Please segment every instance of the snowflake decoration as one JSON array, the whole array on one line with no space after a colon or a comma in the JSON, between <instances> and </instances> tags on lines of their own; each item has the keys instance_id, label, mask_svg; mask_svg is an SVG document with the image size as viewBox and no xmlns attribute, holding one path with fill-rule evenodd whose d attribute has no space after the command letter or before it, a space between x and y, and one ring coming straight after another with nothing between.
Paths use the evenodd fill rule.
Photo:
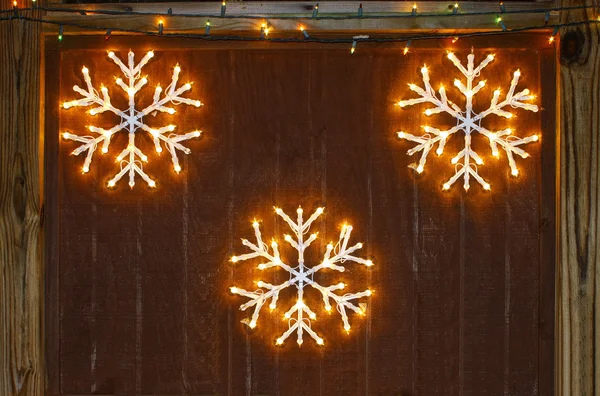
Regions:
<instances>
[{"instance_id":1,"label":"snowflake decoration","mask_svg":"<svg viewBox=\"0 0 600 396\"><path fill-rule=\"evenodd\" d=\"M80 142L80 146L71 153L77 155L88 152L82 168L83 174L88 172L93 155L99 144L103 144L101 151L104 154L108 152L111 138L117 133L125 129L129 134L128 146L116 157L121 166L120 170L108 183L108 187L113 187L124 175L129 174L129 184L133 189L136 172L151 187L155 187L156 183L143 171L142 162L148 162L148 157L136 146L135 133L140 128L152 136L156 151L160 154L163 150L161 143L163 143L171 155L174 169L178 174L181 170L176 150L189 154L190 150L182 145L182 141L201 136L200 130L181 135L169 133L175 131L175 126L171 125L158 128L154 128L144 123L144 117L161 112L173 115L176 110L167 104L179 105L183 104L199 107L203 104L199 101L182 97L182 94L191 89L191 83L187 83L178 88L177 85L181 69L178 65L174 67L171 84L163 91L160 85L156 87L152 103L140 111L136 110L135 95L148 82L147 78L141 76L141 70L155 54L150 50L136 66L134 59L134 53L129 50L127 67L112 51L107 54L121 70L126 80L116 77L116 83L127 94L129 101L129 109L121 110L112 105L108 90L105 86L101 86L102 97L95 89L92 84L88 69L84 66L82 71L87 87L87 91L76 85L72 89L80 94L82 98L69 102L64 102L62 106L66 109L76 106L86 107L95 105L99 106L88 111L93 116L107 111L121 117L120 123L109 129L105 129L89 125L88 129L98 136L81 136L67 132L63 132L63 138Z\"/></svg>"},{"instance_id":2,"label":"snowflake decoration","mask_svg":"<svg viewBox=\"0 0 600 396\"><path fill-rule=\"evenodd\" d=\"M297 345L302 346L304 330L312 337L318 345L323 345L324 341L311 327L311 320L316 319L316 315L303 301L305 287L310 286L320 292L326 311L330 312L333 302L341 316L344 329L349 332L350 326L346 310L350 310L361 315L365 314L366 304L360 303L356 306L353 301L372 294L371 290L340 295L335 292L344 289L345 285L341 283L324 287L314 280L314 275L321 270L328 269L344 272L346 267L340 265L347 261L352 261L369 267L373 265L372 261L351 255L362 247L362 242L348 248L352 225L343 225L337 245L328 244L322 262L312 267L307 267L304 262L304 251L317 239L317 233L312 234L304 241L304 237L308 232L312 223L323 213L323 208L318 208L304 223L302 208L297 209L297 222L295 222L278 207L275 211L289 226L296 236L285 235L285 239L298 253L298 262L296 266L289 265L282 261L276 241L272 241L271 249L263 242L257 221L252 222L256 238L256 244L242 238L242 243L253 252L231 257L232 263L260 257L267 261L258 265L259 271L274 267L280 268L289 273L290 279L276 286L262 281L256 282L260 290L250 291L231 286L230 292L249 298L248 302L239 307L243 311L254 306L254 311L250 321L244 321L251 329L256 326L261 308L270 300L269 309L274 310L281 291L289 287L295 287L297 291L297 301L284 315L284 319L288 321L289 328L276 341L276 345L282 345L291 334L297 332Z\"/></svg>"},{"instance_id":3,"label":"snowflake decoration","mask_svg":"<svg viewBox=\"0 0 600 396\"><path fill-rule=\"evenodd\" d=\"M464 148L450 162L455 165L455 174L443 184L443 189L447 190L462 176L464 180L464 189L469 190L471 176L486 190L490 190L490 184L478 174L477 166L483 164L483 159L471 148L471 134L476 131L488 139L493 156L499 157L498 145L506 152L512 175L517 177L519 172L514 159L514 153L524 158L530 155L518 146L538 140L538 136L534 135L524 138L518 138L512 135L512 131L509 127L499 131L491 131L480 125L483 119L492 114L511 119L514 115L503 108L509 106L537 112L538 106L523 102L535 98L527 88L515 94L515 90L520 76L520 70L515 71L508 91L503 101L499 102L501 91L498 89L494 91L489 108L479 113L473 112L473 98L486 84L485 80L479 81L474 87L474 79L479 77L481 71L495 58L489 54L475 69L473 53L467 56L467 69L463 66L458 58L451 51L447 56L466 78L465 84L456 78L454 84L466 98L466 110L462 111L456 104L448 100L444 86L439 87L439 99L430 84L428 70L424 65L421 71L424 85L424 89L414 84L409 84L410 89L421 97L398 102L400 108L426 102L435 106L424 111L427 116L439 113L446 113L456 119L457 123L454 127L444 130L429 126L424 126L425 135L417 136L401 131L397 133L398 137L419 144L408 151L409 156L421 151L421 157L418 163L409 165L419 173L423 171L427 156L437 142L438 146L436 153L442 155L444 147L450 136L460 131L464 132Z\"/></svg>"}]
</instances>

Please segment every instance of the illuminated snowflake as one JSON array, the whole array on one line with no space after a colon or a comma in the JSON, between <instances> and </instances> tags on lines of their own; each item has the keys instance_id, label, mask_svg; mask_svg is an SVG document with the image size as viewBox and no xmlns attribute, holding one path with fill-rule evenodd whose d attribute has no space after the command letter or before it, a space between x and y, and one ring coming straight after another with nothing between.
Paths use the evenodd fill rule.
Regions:
<instances>
[{"instance_id":1,"label":"illuminated snowflake","mask_svg":"<svg viewBox=\"0 0 600 396\"><path fill-rule=\"evenodd\" d=\"M466 98L466 110L462 111L456 104L448 100L444 86L439 87L439 99L430 84L428 70L424 65L421 71L424 85L424 89L414 84L409 84L410 89L418 94L419 98L401 101L397 104L402 107L423 103L430 103L435 106L424 111L427 116L439 113L446 113L456 119L457 125L444 131L430 126L424 126L425 135L417 136L401 131L397 133L398 137L418 144L407 152L409 156L421 151L421 157L418 163L409 165L419 173L423 171L427 157L432 148L437 144L436 154L441 155L450 136L460 131L464 132L464 148L450 162L455 165L455 174L443 184L443 189L447 189L462 176L464 180L464 189L468 190L470 186L469 181L471 176L488 191L491 185L478 174L478 166L483 164L483 160L471 147L472 132L477 132L487 138L493 155L499 157L498 146L506 152L512 176L518 176L519 172L514 159L514 153L524 158L530 155L518 146L538 140L537 134L523 138L513 137L511 127L498 131L491 131L480 125L483 119L492 114L511 119L512 113L504 109L508 106L538 112L538 106L522 102L535 98L528 89L515 93L521 71L515 71L508 91L504 99L499 103L501 93L499 89L494 91L489 108L479 113L473 112L473 98L486 84L485 80L480 81L474 86L474 79L479 77L481 71L495 58L489 54L475 69L473 53L468 55L466 69L452 52L447 56L466 78L465 82L455 79L454 84Z\"/></svg>"},{"instance_id":2,"label":"illuminated snowflake","mask_svg":"<svg viewBox=\"0 0 600 396\"><path fill-rule=\"evenodd\" d=\"M171 125L155 128L146 124L144 117L156 115L156 111L174 115L175 109L168 104L178 105L183 104L199 107L203 104L197 100L182 98L182 94L191 89L191 82L177 88L180 70L179 64L174 67L171 84L164 90L158 84L155 90L152 104L139 111L136 108L135 95L142 87L148 83L147 77L141 75L141 70L155 54L150 50L136 66L132 51L128 53L127 67L112 51L107 54L120 68L126 81L117 77L116 84L128 95L129 105L128 110L120 110L112 105L108 90L105 86L101 86L101 96L93 87L88 69L84 66L82 71L87 87L87 91L76 85L72 89L80 94L82 98L69 102L62 103L65 109L76 106L97 106L88 111L92 115L110 112L120 117L120 122L109 130L93 126L87 128L96 136L85 136L77 135L67 132L62 133L65 139L74 140L82 144L71 153L75 155L87 152L82 169L84 173L88 173L93 155L99 144L103 145L101 151L104 155L109 149L111 138L120 131L127 131L129 136L128 145L117 157L117 161L120 165L120 170L108 183L108 187L113 187L124 175L129 174L129 186L133 187L136 172L151 187L155 187L156 183L144 172L142 163L148 161L148 157L136 146L136 131L140 129L150 134L154 142L155 148L159 154L163 151L161 141L171 155L172 160L175 171L179 173L181 169L176 150L189 154L190 150L182 145L182 141L201 136L201 131L194 131L182 135L174 134L175 126Z\"/></svg>"},{"instance_id":3,"label":"illuminated snowflake","mask_svg":"<svg viewBox=\"0 0 600 396\"><path fill-rule=\"evenodd\" d=\"M291 265L284 262L280 255L277 242L273 241L270 248L263 242L258 221L253 223L256 239L256 244L242 238L242 244L248 247L252 252L232 257L231 261L235 263L241 261L259 257L266 260L258 265L258 270L265 270L274 267L280 268L289 273L289 279L281 284L273 285L262 281L256 282L260 290L248 291L235 287L230 288L232 293L249 298L248 302L240 306L241 311L254 306L254 311L250 321L245 321L251 329L256 326L261 308L270 300L269 308L274 311L281 291L289 287L296 287L297 300L284 315L289 327L275 342L280 346L292 333L297 332L297 343L302 346L304 330L312 337L318 345L323 345L324 341L311 327L311 320L316 319L316 315L306 304L303 299L305 288L310 286L321 294L325 310L330 312L333 304L341 315L344 329L349 332L350 327L346 310L350 310L361 315L365 314L366 304L360 303L356 306L353 301L372 294L371 290L340 295L335 292L345 288L344 284L340 283L329 286L323 286L314 279L315 274L322 270L328 269L341 272L345 272L345 267L341 265L346 261L352 261L369 267L374 264L369 260L353 256L353 253L362 248L362 243L358 243L351 247L348 247L352 226L348 225L343 226L336 245L328 244L322 262L309 268L304 261L304 251L317 239L317 234L313 233L304 241L304 236L308 233L311 225L323 212L323 208L319 208L303 223L303 209L297 209L297 222L295 222L279 208L275 208L276 213L289 225L295 236L285 235L285 239L298 253L297 265Z\"/></svg>"}]
</instances>

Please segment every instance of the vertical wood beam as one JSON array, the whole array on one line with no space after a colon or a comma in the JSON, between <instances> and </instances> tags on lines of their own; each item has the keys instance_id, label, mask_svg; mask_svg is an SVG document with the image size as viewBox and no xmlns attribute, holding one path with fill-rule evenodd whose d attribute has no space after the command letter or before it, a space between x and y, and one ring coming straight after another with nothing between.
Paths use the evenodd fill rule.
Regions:
<instances>
[{"instance_id":1,"label":"vertical wood beam","mask_svg":"<svg viewBox=\"0 0 600 396\"><path fill-rule=\"evenodd\" d=\"M600 232L600 219L598 215L600 179L600 42L598 25L591 24L561 31L560 136L560 260L558 267L557 303L557 364L556 369L557 395L576 395L585 396L600 395ZM596 18L597 10L588 9L562 12L561 22L568 22L575 19ZM562 6L592 5L592 0L562 0Z\"/></svg>"},{"instance_id":2,"label":"vertical wood beam","mask_svg":"<svg viewBox=\"0 0 600 396\"><path fill-rule=\"evenodd\" d=\"M44 391L43 348L43 295L40 214L40 176L39 172L40 116L40 87L41 57L40 53L41 25L16 20L0 23L0 106L0 358L0 394L8 396L17 395L42 395ZM0 9L12 9L12 0L0 0Z\"/></svg>"}]
</instances>

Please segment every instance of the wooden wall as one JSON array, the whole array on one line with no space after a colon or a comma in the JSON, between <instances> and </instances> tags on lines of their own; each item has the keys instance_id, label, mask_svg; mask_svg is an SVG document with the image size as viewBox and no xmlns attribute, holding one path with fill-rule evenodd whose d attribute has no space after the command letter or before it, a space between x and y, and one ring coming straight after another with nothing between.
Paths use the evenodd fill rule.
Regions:
<instances>
[{"instance_id":1,"label":"wooden wall","mask_svg":"<svg viewBox=\"0 0 600 396\"><path fill-rule=\"evenodd\" d=\"M44 386L43 341L43 258L40 248L41 243L40 148L42 144L40 125L40 101L41 61L41 26L37 24L28 25L15 21L0 22L0 52L2 56L0 63L0 381L0 395L38 395L43 393ZM0 0L0 9L11 9L12 1Z\"/></svg>"},{"instance_id":2,"label":"wooden wall","mask_svg":"<svg viewBox=\"0 0 600 396\"><path fill-rule=\"evenodd\" d=\"M97 156L88 175L80 174L81 159L68 155L77 145L57 139L59 130L80 131L87 123L109 127L115 119L87 116L81 109L59 110L57 103L74 97L71 86L82 83L81 65L89 67L93 81L109 83L118 70L106 57L103 37L68 40L60 51L48 39L46 93L46 198L47 253L46 324L48 387L50 394L342 394L423 395L552 394L553 388L555 241L554 210L555 188L555 53L542 36L522 36L517 39L461 40L456 52L464 58L472 45L479 59L493 48L499 60L485 70L489 87L506 87L517 65L523 72L522 85L541 95L541 113L519 112L513 126L523 134L542 131L541 143L527 146L532 158L518 161L522 177L513 179L504 160L493 161L484 142L475 142L487 163L480 170L494 186L490 194L475 186L466 195L459 184L448 193L440 192L441 182L452 174L448 155L431 160L421 177L406 167L414 160L404 154L412 145L395 139L396 130L417 131L425 121L420 109L399 110L393 103L410 95L406 82L418 82L420 65L428 63L434 83L450 81L455 75L442 47L431 44L402 57L400 46L374 46L349 56L347 47L283 46L257 44L201 45L196 42L168 42L113 37L109 45L121 54L131 47L138 55L153 47L157 55L146 69L151 84L168 82L173 64L181 63L183 81L194 80L193 95L207 103L201 110L179 108L177 125L183 131L202 129L206 136L189 144L194 153L183 158L183 174L175 175L167 157L157 157L145 139L151 162L144 168L158 179L158 188L152 191L139 182L131 191L124 181L114 190L103 187L116 168L113 157ZM287 327L278 317L264 312L253 332L239 322L248 315L237 309L244 299L229 294L228 286L252 287L252 281L282 279L282 274L257 274L250 262L233 266L227 261L230 254L243 252L239 237L252 238L251 219L261 219L266 237L277 237L286 230L271 211L276 204L291 212L300 204L308 211L319 205L327 207L323 222L316 225L322 244L336 236L343 220L355 225L354 240L365 242L365 252L377 265L370 271L351 265L343 276L324 276L331 281L345 280L351 290L375 289L366 319L354 318L351 334L344 334L339 318L316 311L320 319L313 324L326 340L324 349L307 340L300 350L292 340L279 349L272 342ZM124 144L121 136L111 144L113 155ZM456 153L461 141L456 138L446 149ZM319 308L317 295L306 297ZM481 104L489 99L489 92L481 94ZM169 117L157 117L156 122L169 122Z\"/></svg>"}]
</instances>

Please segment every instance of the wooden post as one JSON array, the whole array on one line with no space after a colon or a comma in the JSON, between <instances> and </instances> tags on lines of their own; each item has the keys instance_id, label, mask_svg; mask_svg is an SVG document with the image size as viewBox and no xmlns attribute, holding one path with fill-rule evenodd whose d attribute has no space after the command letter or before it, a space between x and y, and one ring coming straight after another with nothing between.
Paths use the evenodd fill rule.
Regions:
<instances>
[{"instance_id":1,"label":"wooden post","mask_svg":"<svg viewBox=\"0 0 600 396\"><path fill-rule=\"evenodd\" d=\"M0 394L9 396L16 395L42 395L44 391L43 350L43 270L40 246L40 152L40 53L41 25L16 20L0 23L0 52L2 56L0 63L0 294ZM12 0L0 0L0 10L13 8Z\"/></svg>"},{"instance_id":2,"label":"wooden post","mask_svg":"<svg viewBox=\"0 0 600 396\"><path fill-rule=\"evenodd\" d=\"M556 369L557 395L575 395L588 396L600 394L600 315L598 311L600 303L600 219L598 211L600 200L599 190L600 186L600 57L598 24L565 29L561 34L560 167L560 261L558 265L557 300L557 365ZM597 17L593 9L562 12L561 22ZM563 0L561 6L593 5L591 0Z\"/></svg>"}]
</instances>

